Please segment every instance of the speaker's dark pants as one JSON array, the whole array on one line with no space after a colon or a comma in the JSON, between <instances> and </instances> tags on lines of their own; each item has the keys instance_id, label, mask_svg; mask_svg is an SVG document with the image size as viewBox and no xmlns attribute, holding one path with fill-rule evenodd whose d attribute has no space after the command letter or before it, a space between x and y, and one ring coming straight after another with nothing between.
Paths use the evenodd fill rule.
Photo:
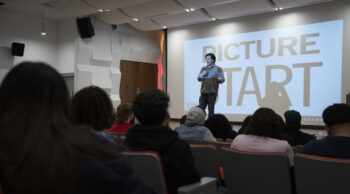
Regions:
<instances>
[{"instance_id":1,"label":"speaker's dark pants","mask_svg":"<svg viewBox=\"0 0 350 194\"><path fill-rule=\"evenodd\" d=\"M213 113L214 115L214 108L217 96L217 93L201 93L201 95L199 101L199 106L203 108L205 110L208 104L209 116L210 117Z\"/></svg>"}]
</instances>

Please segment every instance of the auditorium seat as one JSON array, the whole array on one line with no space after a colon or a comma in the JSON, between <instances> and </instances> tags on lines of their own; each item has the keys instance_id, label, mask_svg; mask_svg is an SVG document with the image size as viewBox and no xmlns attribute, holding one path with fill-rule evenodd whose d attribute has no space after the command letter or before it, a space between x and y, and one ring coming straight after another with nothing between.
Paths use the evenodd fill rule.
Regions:
<instances>
[{"instance_id":1,"label":"auditorium seat","mask_svg":"<svg viewBox=\"0 0 350 194\"><path fill-rule=\"evenodd\" d=\"M181 138L181 140L183 140L187 142L189 144L201 144L201 143L199 138Z\"/></svg>"},{"instance_id":2,"label":"auditorium seat","mask_svg":"<svg viewBox=\"0 0 350 194\"><path fill-rule=\"evenodd\" d=\"M225 176L225 185L232 194L261 194L265 193L272 194L292 194L292 187L288 157L283 153L258 153L241 151L227 147L223 147L221 151L223 168Z\"/></svg>"},{"instance_id":3,"label":"auditorium seat","mask_svg":"<svg viewBox=\"0 0 350 194\"><path fill-rule=\"evenodd\" d=\"M202 144L210 145L214 145L219 153L220 153L220 150L224 147L230 147L230 146L232 142L220 141L212 141L205 140ZM218 160L219 158L218 163L219 161L219 166L223 166L221 164L221 157L219 154Z\"/></svg>"},{"instance_id":4,"label":"auditorium seat","mask_svg":"<svg viewBox=\"0 0 350 194\"><path fill-rule=\"evenodd\" d=\"M138 174L143 181L150 186L159 194L166 194L168 193L162 165L160 156L157 152L149 151L129 151L121 153L128 158L132 165L134 169ZM216 192L216 178L202 177L200 182L184 186L178 188L178 194L211 194Z\"/></svg>"},{"instance_id":5,"label":"auditorium seat","mask_svg":"<svg viewBox=\"0 0 350 194\"><path fill-rule=\"evenodd\" d=\"M219 168L218 157L218 153L216 147L212 145L190 145L195 163L195 165L201 177L214 177L218 179L219 181L220 177Z\"/></svg>"},{"instance_id":6,"label":"auditorium seat","mask_svg":"<svg viewBox=\"0 0 350 194\"><path fill-rule=\"evenodd\" d=\"M350 192L349 180L350 180L350 159L339 159L323 157L301 154L297 153L294 159L295 176L297 193L300 194L328 194L332 193L339 194L349 194Z\"/></svg>"}]
</instances>

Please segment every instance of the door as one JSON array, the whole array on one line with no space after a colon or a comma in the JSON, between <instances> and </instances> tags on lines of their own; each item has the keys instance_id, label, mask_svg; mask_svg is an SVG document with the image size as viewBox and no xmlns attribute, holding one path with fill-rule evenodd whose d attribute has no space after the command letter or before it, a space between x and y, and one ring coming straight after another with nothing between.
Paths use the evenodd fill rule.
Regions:
<instances>
[{"instance_id":1,"label":"door","mask_svg":"<svg viewBox=\"0 0 350 194\"><path fill-rule=\"evenodd\" d=\"M120 65L121 76L120 89L120 95L121 103L132 103L135 97L140 93L148 90L157 88L157 77L158 71L157 64L148 63L140 62L133 61L121 60Z\"/></svg>"}]
</instances>

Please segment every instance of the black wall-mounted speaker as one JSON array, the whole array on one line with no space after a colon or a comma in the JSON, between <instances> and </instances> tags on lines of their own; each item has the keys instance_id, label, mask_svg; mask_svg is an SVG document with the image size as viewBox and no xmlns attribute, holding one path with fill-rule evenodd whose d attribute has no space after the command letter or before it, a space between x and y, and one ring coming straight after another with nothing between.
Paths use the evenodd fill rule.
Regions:
<instances>
[{"instance_id":1,"label":"black wall-mounted speaker","mask_svg":"<svg viewBox=\"0 0 350 194\"><path fill-rule=\"evenodd\" d=\"M77 18L76 21L79 34L82 39L89 38L90 38L95 35L94 28L92 24L91 19L90 17L84 17L80 18Z\"/></svg>"},{"instance_id":2,"label":"black wall-mounted speaker","mask_svg":"<svg viewBox=\"0 0 350 194\"><path fill-rule=\"evenodd\" d=\"M25 44L21 43L13 42L11 45L11 52L12 56L23 56L24 52Z\"/></svg>"}]
</instances>

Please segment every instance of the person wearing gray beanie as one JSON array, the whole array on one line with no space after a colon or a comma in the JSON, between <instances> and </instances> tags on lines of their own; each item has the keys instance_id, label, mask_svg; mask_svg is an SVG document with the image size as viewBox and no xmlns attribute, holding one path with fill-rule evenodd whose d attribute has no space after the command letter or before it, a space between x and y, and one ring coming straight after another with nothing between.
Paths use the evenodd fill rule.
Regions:
<instances>
[{"instance_id":1,"label":"person wearing gray beanie","mask_svg":"<svg viewBox=\"0 0 350 194\"><path fill-rule=\"evenodd\" d=\"M185 124L183 124L176 128L175 130L179 135L180 138L185 139L199 139L200 141L201 142L205 140L213 141L217 141L213 135L208 128L204 126L205 120L205 113L203 109L199 107L192 107L189 111L186 118Z\"/></svg>"}]
</instances>

